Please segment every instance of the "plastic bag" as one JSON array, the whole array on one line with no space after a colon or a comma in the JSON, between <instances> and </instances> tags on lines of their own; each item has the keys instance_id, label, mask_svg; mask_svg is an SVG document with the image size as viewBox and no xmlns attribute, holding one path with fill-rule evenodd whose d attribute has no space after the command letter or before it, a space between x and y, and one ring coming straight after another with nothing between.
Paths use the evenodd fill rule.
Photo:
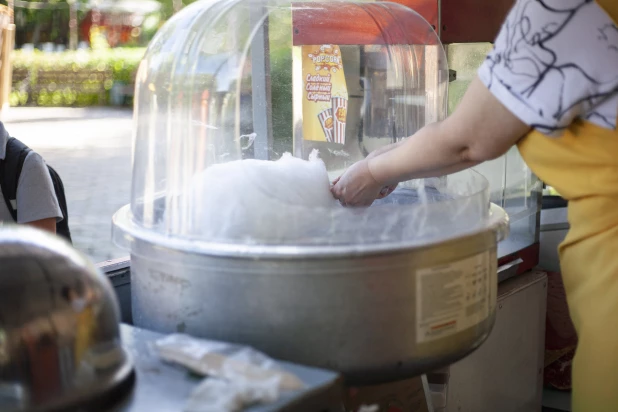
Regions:
<instances>
[{"instance_id":1,"label":"plastic bag","mask_svg":"<svg viewBox=\"0 0 618 412\"><path fill-rule=\"evenodd\" d=\"M165 361L178 364L197 374L209 377L194 389L185 409L186 412L235 412L257 403L270 403L277 400L281 391L300 390L305 386L298 377L283 370L269 357L249 347L196 338L183 334L173 334L154 342L153 346L159 357Z\"/></svg>"},{"instance_id":2,"label":"plastic bag","mask_svg":"<svg viewBox=\"0 0 618 412\"><path fill-rule=\"evenodd\" d=\"M193 391L185 407L185 412L233 412L240 411L251 405L272 403L278 399L280 393L277 379L275 376L273 379L259 382L236 382L214 378L208 378L203 380Z\"/></svg>"},{"instance_id":3,"label":"plastic bag","mask_svg":"<svg viewBox=\"0 0 618 412\"><path fill-rule=\"evenodd\" d=\"M305 386L298 377L285 371L278 367L275 361L263 354L249 347L195 338L184 334L172 334L155 342L154 346L160 358L166 361L175 363L185 367L197 374L224 379L232 382L251 383L276 382L280 390L300 390Z\"/></svg>"}]
</instances>

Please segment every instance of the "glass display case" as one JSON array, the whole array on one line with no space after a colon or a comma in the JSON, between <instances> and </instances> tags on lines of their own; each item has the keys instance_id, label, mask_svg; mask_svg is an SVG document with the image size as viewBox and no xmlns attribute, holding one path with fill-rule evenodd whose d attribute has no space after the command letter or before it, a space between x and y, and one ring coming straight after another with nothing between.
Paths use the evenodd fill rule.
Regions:
<instances>
[{"instance_id":1,"label":"glass display case","mask_svg":"<svg viewBox=\"0 0 618 412\"><path fill-rule=\"evenodd\" d=\"M402 183L394 194L361 213L309 192L329 193L320 189L342 174L345 169L378 148L410 136L425 125L443 119L447 114L449 73L445 51L434 28L416 12L399 4L382 2L301 2L256 0L243 2L217 1L207 7L199 5L172 18L154 38L138 71L135 106L135 133L131 205L115 219L134 229L116 231L119 242L134 237L133 230L163 239L187 240L197 244L331 245L417 243L441 240L479 227L490 213L485 180L469 171L438 179ZM296 176L306 167L316 171L317 181ZM278 172L289 179L267 180ZM327 171L320 181L320 166ZM304 184L304 194L297 189Z\"/></svg>"}]
</instances>

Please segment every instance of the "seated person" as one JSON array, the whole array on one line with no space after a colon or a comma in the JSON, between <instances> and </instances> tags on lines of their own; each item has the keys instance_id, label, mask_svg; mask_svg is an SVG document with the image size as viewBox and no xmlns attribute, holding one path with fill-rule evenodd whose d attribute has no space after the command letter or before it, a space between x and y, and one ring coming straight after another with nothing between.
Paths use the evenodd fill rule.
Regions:
<instances>
[{"instance_id":1,"label":"seated person","mask_svg":"<svg viewBox=\"0 0 618 412\"><path fill-rule=\"evenodd\" d=\"M42 157L34 151L30 151L25 158L17 186L17 194L16 199L10 199L14 204L17 211L17 223L26 224L56 234L56 222L64 217L57 199L49 171ZM6 203L0 186L0 222L14 222L13 217ZM1 167L7 165L3 161L6 155L6 148L9 135L0 122L0 161ZM0 169L0 173L5 172Z\"/></svg>"}]
</instances>

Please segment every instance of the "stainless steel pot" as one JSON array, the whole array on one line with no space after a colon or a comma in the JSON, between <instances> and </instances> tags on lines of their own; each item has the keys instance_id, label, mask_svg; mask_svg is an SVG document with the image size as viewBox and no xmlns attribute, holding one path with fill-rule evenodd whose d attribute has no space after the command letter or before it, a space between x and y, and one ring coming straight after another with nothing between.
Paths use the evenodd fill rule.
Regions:
<instances>
[{"instance_id":1,"label":"stainless steel pot","mask_svg":"<svg viewBox=\"0 0 618 412\"><path fill-rule=\"evenodd\" d=\"M0 225L0 410L4 412L13 411L35 411L72 410L91 401L100 406L107 400L114 399L110 392L130 387L133 371L132 364L121 346L119 326L119 308L109 281L85 258L68 244L58 238L33 229L22 227Z\"/></svg>"},{"instance_id":2,"label":"stainless steel pot","mask_svg":"<svg viewBox=\"0 0 618 412\"><path fill-rule=\"evenodd\" d=\"M508 217L501 208L492 205L490 222L481 230L445 242L417 247L398 247L302 248L280 249L252 247L249 253L230 246L212 247L209 252L193 252L168 244L150 241L130 224L128 207L121 210L115 217L116 234L129 238L131 246L133 320L135 325L161 332L184 332L198 336L250 345L280 359L340 371L352 384L371 384L411 377L456 361L478 347L488 335L494 322L497 282L497 242L505 237L508 231Z\"/></svg>"}]
</instances>

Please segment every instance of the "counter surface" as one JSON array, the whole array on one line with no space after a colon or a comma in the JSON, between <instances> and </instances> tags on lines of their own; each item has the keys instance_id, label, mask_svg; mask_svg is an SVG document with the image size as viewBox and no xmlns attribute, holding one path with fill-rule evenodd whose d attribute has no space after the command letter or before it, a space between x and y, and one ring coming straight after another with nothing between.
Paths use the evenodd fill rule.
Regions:
<instances>
[{"instance_id":1,"label":"counter surface","mask_svg":"<svg viewBox=\"0 0 618 412\"><path fill-rule=\"evenodd\" d=\"M182 411L192 390L200 383L201 379L192 375L182 368L160 361L149 344L164 335L122 324L121 331L123 343L135 366L136 378L133 390L122 402L114 408L112 412L175 411ZM339 412L341 407L342 381L338 373L281 362L280 366L287 371L296 375L306 384L306 390L284 393L276 404L247 408L246 412L271 412L292 411L296 412L307 411Z\"/></svg>"}]
</instances>

